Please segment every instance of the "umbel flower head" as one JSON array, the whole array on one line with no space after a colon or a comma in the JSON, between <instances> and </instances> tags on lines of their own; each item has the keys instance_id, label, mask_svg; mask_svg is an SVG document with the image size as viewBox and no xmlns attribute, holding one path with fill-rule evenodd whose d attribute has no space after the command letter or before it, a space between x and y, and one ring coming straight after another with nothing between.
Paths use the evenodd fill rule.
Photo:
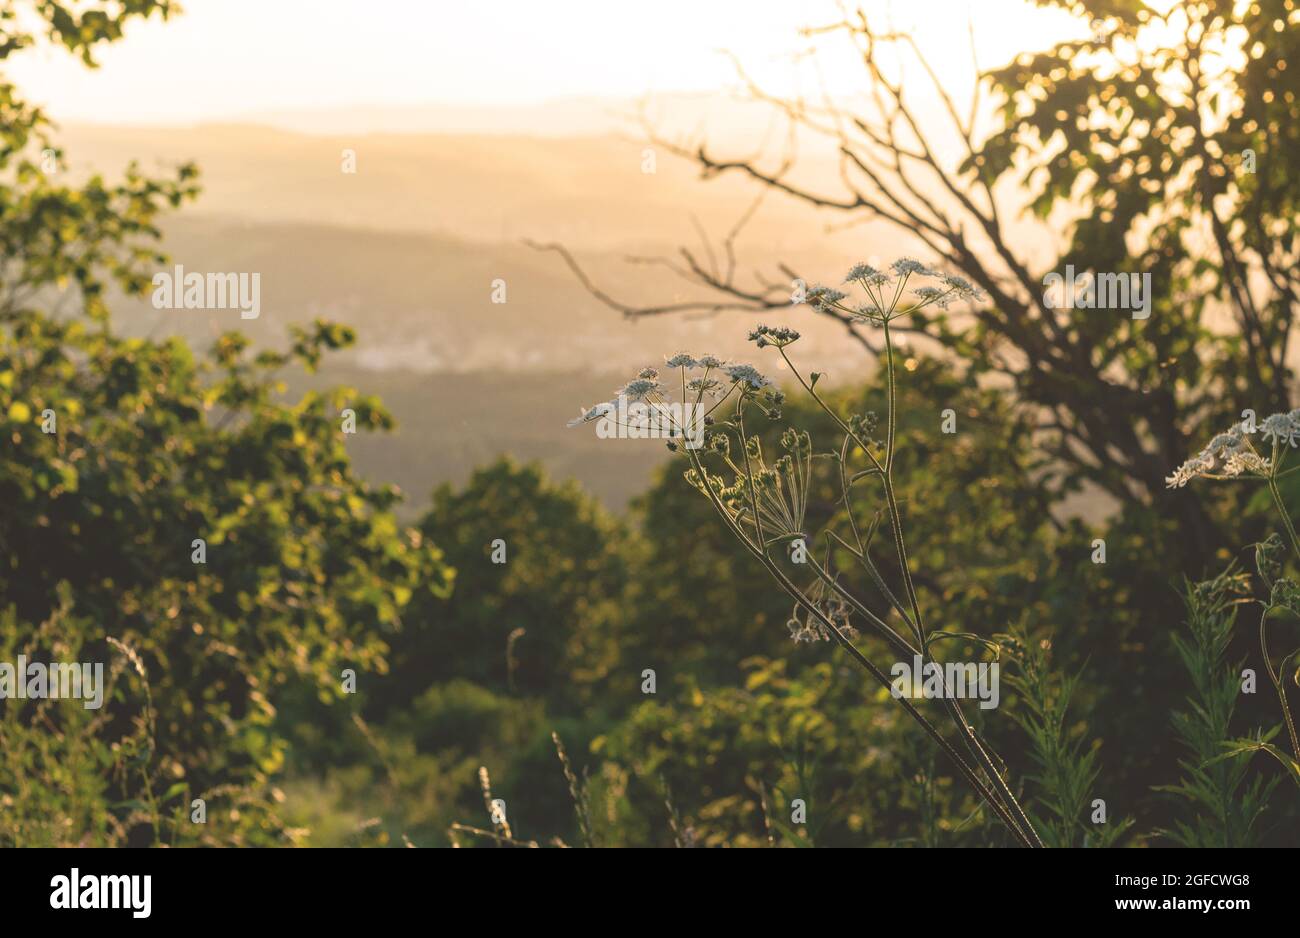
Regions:
<instances>
[{"instance_id":1,"label":"umbel flower head","mask_svg":"<svg viewBox=\"0 0 1300 938\"><path fill-rule=\"evenodd\" d=\"M769 345L781 348L791 344L800 338L800 333L795 330L785 327L772 328L762 324L748 334L749 340L755 342L758 347L762 348Z\"/></svg>"},{"instance_id":2,"label":"umbel flower head","mask_svg":"<svg viewBox=\"0 0 1300 938\"><path fill-rule=\"evenodd\" d=\"M1204 448L1181 465L1166 480L1167 487L1179 489L1195 478L1269 477L1274 468L1274 458L1261 456L1251 443L1245 426L1238 424L1212 438ZM1265 418L1260 425L1261 437L1272 442L1274 448L1273 457L1278 456L1278 446L1296 446L1300 440L1300 409L1286 413L1278 413Z\"/></svg>"},{"instance_id":3,"label":"umbel flower head","mask_svg":"<svg viewBox=\"0 0 1300 938\"><path fill-rule=\"evenodd\" d=\"M1228 431L1218 434L1198 453L1179 466L1166 480L1167 487L1174 488L1182 487L1195 478L1210 475L1226 468L1228 460L1242 453L1247 445L1245 434L1240 426L1235 426Z\"/></svg>"},{"instance_id":4,"label":"umbel flower head","mask_svg":"<svg viewBox=\"0 0 1300 938\"><path fill-rule=\"evenodd\" d=\"M917 274L925 276L940 276L935 272L918 261L908 258L902 258L895 261L891 264L891 268L896 276L902 277L912 274Z\"/></svg>"},{"instance_id":5,"label":"umbel flower head","mask_svg":"<svg viewBox=\"0 0 1300 938\"><path fill-rule=\"evenodd\" d=\"M759 390L773 383L750 364L735 364L725 367L725 373L735 383L741 386L742 390Z\"/></svg>"},{"instance_id":6,"label":"umbel flower head","mask_svg":"<svg viewBox=\"0 0 1300 938\"><path fill-rule=\"evenodd\" d=\"M860 282L868 286L879 286L889 282L889 276L867 264L859 263L850 269L845 278L845 283Z\"/></svg>"},{"instance_id":7,"label":"umbel flower head","mask_svg":"<svg viewBox=\"0 0 1300 938\"><path fill-rule=\"evenodd\" d=\"M1284 414L1278 413L1271 415L1263 420L1260 427L1264 439L1270 439L1277 445L1285 444L1295 448L1300 435L1300 408Z\"/></svg>"},{"instance_id":8,"label":"umbel flower head","mask_svg":"<svg viewBox=\"0 0 1300 938\"><path fill-rule=\"evenodd\" d=\"M674 370L661 376L659 369L648 367L640 370L634 378L615 391L614 399L582 410L580 416L568 422L569 428L585 424L604 416L620 417L620 401L648 405L657 420L668 420L669 410L680 405L703 406L706 398L722 400L737 391L747 399L755 399L756 393L772 387L772 382L751 365L742 363L728 363L712 355L694 356L686 352L679 352L666 359L665 368ZM800 336L793 329L760 327L754 334L768 337L768 344L788 344ZM684 399L676 404L671 399L671 388L680 388ZM779 404L779 393L771 389L764 394L775 404ZM677 382L674 371L681 371L681 383Z\"/></svg>"},{"instance_id":9,"label":"umbel flower head","mask_svg":"<svg viewBox=\"0 0 1300 938\"><path fill-rule=\"evenodd\" d=\"M663 391L663 386L656 378L657 373L652 369L646 369L635 379L629 382L619 390L618 395L627 397L630 401L642 401L651 395Z\"/></svg>"},{"instance_id":10,"label":"umbel flower head","mask_svg":"<svg viewBox=\"0 0 1300 938\"><path fill-rule=\"evenodd\" d=\"M823 286L816 286L807 292L806 303L821 312L837 311L848 314L855 321L883 325L898 317L932 305L945 309L953 302L959 300L972 301L982 299L984 294L968 281L958 276L944 274L913 258L900 258L889 265L890 273L883 272L868 264L857 263L846 274L845 283L858 284L866 294L870 302L853 306L846 305L847 293ZM917 286L911 291L913 298L910 302L902 302L903 288L914 278L931 278L936 283Z\"/></svg>"}]
</instances>

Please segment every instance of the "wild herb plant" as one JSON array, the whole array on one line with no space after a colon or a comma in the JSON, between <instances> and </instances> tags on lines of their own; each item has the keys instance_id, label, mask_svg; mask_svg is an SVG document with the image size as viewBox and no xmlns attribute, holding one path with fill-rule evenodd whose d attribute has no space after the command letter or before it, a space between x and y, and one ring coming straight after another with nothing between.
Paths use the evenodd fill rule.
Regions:
<instances>
[{"instance_id":1,"label":"wild herb plant","mask_svg":"<svg viewBox=\"0 0 1300 938\"><path fill-rule=\"evenodd\" d=\"M887 398L883 425L872 412L842 417L815 390L821 373L804 373L791 357L790 348L801 337L794 329L759 326L748 336L761 349L775 349L803 391L831 418L841 435L838 447L817 453L809 434L791 426L781 437L782 454L770 460L753 429L756 420L780 420L784 395L755 366L680 353L666 360L666 374L649 367L618 391L616 400L587 409L574 425L605 418L627 429L629 435L672 435L690 442L667 444L690 463L685 477L710 503L724 526L795 602L789 625L794 641L834 641L884 689L893 687L883 669L854 644L854 619L866 625L906 662L919 658L924 668L936 661L936 647L945 639L959 638L992 647L993 643L974 635L940 629L920 603L910 562L894 476L897 421L893 323L923 309L980 298L980 292L963 278L942 275L913 260L901 259L886 273L864 264L855 266L844 280L867 300L859 303L840 290L817 286L805 298L817 311L834 313L849 322L870 324L881 329ZM1021 845L1045 845L1003 774L1003 763L973 727L945 678L941 702L959 740L956 745L903 694L893 694L907 714L921 726ZM815 540L805 526L814 461L822 462L838 483L847 538L828 523ZM847 556L887 608L880 616L846 582L835 560ZM851 492L859 485L875 487L878 508L869 521L857 517ZM899 588L891 586L873 552L876 536L883 527ZM811 572L809 581L797 584L795 567ZM790 565L777 549L798 554L798 563ZM690 417L693 412L704 425L702 434Z\"/></svg>"},{"instance_id":2,"label":"wild herb plant","mask_svg":"<svg viewBox=\"0 0 1300 938\"><path fill-rule=\"evenodd\" d=\"M1270 415L1256 426L1251 418L1212 438L1204 449L1175 470L1165 481L1170 488L1181 488L1196 478L1264 483L1273 508L1286 532L1296 560L1300 562L1300 539L1283 499L1279 481L1300 469L1300 464L1284 469L1288 456L1300 442L1300 409ZM1300 669L1294 665L1300 646L1285 654L1276 665L1270 653L1268 639L1269 618L1280 613L1300 618L1300 582L1283 575L1288 550L1275 533L1255 547L1256 568L1269 596L1257 601L1260 606L1259 643L1266 671L1279 700L1281 713L1291 748L1290 754L1268 741L1274 734L1238 740L1226 755L1264 751L1276 758L1300 787L1300 742L1288 698L1287 683L1300 683ZM1262 454L1251 439L1258 432L1267 455Z\"/></svg>"},{"instance_id":3,"label":"wild herb plant","mask_svg":"<svg viewBox=\"0 0 1300 938\"><path fill-rule=\"evenodd\" d=\"M1035 799L1040 810L1029 812L1048 847L1107 847L1115 845L1134 823L1130 817L1101 824L1085 823L1099 772L1097 747L1086 745L1079 728L1068 725L1067 717L1081 674L1065 674L1051 667L1051 648L1049 640L1032 641L1023 634L1000 637L1000 645L1018 665L1018 672L1007 679L1019 693L1020 707L1011 714L1030 742L1029 754L1038 770L1031 778L1041 791Z\"/></svg>"},{"instance_id":4,"label":"wild herb plant","mask_svg":"<svg viewBox=\"0 0 1300 938\"><path fill-rule=\"evenodd\" d=\"M1225 660L1240 605L1249 602L1249 577L1231 568L1213 579L1199 583L1185 582L1183 593L1187 611L1187 635L1174 635L1173 643L1191 679L1193 692L1187 697L1187 708L1173 715L1174 730L1189 752L1179 763L1185 772L1179 783L1159 789L1179 796L1190 815L1163 833L1183 847L1245 847L1258 845L1257 825L1278 779L1266 780L1259 774L1248 780L1249 762L1244 759L1222 757L1236 748L1229 730L1240 688L1241 666ZM1267 742L1267 736L1260 736L1253 742Z\"/></svg>"}]
</instances>

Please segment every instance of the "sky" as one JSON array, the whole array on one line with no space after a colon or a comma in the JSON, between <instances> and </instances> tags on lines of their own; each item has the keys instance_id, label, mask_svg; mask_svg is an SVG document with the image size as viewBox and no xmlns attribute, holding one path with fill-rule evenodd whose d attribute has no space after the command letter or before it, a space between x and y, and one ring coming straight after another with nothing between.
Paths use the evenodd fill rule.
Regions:
<instances>
[{"instance_id":1,"label":"sky","mask_svg":"<svg viewBox=\"0 0 1300 938\"><path fill-rule=\"evenodd\" d=\"M830 0L552 0L483 0L471 3L442 0L183 0L185 12L171 21L135 22L121 42L101 49L99 71L89 71L64 52L46 47L28 50L6 62L6 71L25 93L59 120L133 124L186 124L240 118L268 111L309 110L362 105L406 106L433 103L466 106L507 106L567 97L626 98L665 92L717 90L735 82L735 69L722 50L736 54L755 77L778 93L814 92L820 83L836 95L860 88L860 73L845 42L838 43L841 54L820 57L817 74L793 55L808 46L799 28L838 21L840 5ZM997 64L1022 49L1086 31L1082 24L1056 11L1040 11L1023 0L874 0L865 6L880 24L915 30L947 79L960 80L970 72L970 45L966 26L972 19L981 66Z\"/></svg>"}]
</instances>

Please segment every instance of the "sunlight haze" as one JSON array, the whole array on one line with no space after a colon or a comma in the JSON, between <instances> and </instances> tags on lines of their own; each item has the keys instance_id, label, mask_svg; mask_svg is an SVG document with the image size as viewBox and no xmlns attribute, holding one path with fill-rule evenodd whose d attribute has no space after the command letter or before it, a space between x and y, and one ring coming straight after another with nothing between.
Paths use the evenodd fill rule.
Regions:
<instances>
[{"instance_id":1,"label":"sunlight haze","mask_svg":"<svg viewBox=\"0 0 1300 938\"><path fill-rule=\"evenodd\" d=\"M180 17L129 24L124 40L99 51L100 70L87 70L63 51L42 45L10 60L11 75L59 120L117 123L185 123L245 119L269 112L308 112L340 107L417 105L508 106L568 97L629 98L664 92L713 90L737 83L735 69L723 50L734 54L756 80L777 93L817 96L823 86L837 96L861 90L861 67L845 42L825 42L835 54L824 56L816 71L794 59L808 43L798 31L835 22L843 16L838 4L822 0L800 3L666 0L652 5L621 5L585 0L543 5L523 2L461 4L381 0L359 3L342 0L186 0ZM983 68L1004 61L1023 47L1083 33L1082 23L1019 0L916 0L891 7L894 27L915 30L946 80L969 82L970 46L966 25L974 14L975 48Z\"/></svg>"}]
</instances>

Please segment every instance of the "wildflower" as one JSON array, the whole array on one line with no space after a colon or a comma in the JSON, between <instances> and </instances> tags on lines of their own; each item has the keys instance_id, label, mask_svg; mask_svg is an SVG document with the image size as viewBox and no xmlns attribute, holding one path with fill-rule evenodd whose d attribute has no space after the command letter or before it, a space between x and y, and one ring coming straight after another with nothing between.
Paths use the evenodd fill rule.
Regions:
<instances>
[{"instance_id":1,"label":"wildflower","mask_svg":"<svg viewBox=\"0 0 1300 938\"><path fill-rule=\"evenodd\" d=\"M909 258L901 258L892 263L891 268L897 276L903 277L913 274L917 274L925 276L936 276L935 272L919 262Z\"/></svg>"},{"instance_id":2,"label":"wildflower","mask_svg":"<svg viewBox=\"0 0 1300 938\"><path fill-rule=\"evenodd\" d=\"M1216 435L1204 449L1203 453L1212 457L1220 456L1225 457L1231 452L1241 447L1244 440L1244 435L1239 427L1234 427L1228 431Z\"/></svg>"},{"instance_id":3,"label":"wildflower","mask_svg":"<svg viewBox=\"0 0 1300 938\"><path fill-rule=\"evenodd\" d=\"M642 401L648 396L662 391L662 385L656 380L652 378L639 377L628 383L618 391L619 396L625 396L632 401ZM652 368L645 371L653 371Z\"/></svg>"},{"instance_id":4,"label":"wildflower","mask_svg":"<svg viewBox=\"0 0 1300 938\"><path fill-rule=\"evenodd\" d=\"M1202 454L1198 454L1176 468L1173 474L1166 478L1166 486L1170 488L1181 488L1193 479L1208 473L1214 464L1214 460Z\"/></svg>"},{"instance_id":5,"label":"wildflower","mask_svg":"<svg viewBox=\"0 0 1300 938\"><path fill-rule=\"evenodd\" d=\"M875 277L881 276L881 272L868 264L859 263L850 269L845 278L845 282L860 280L868 281Z\"/></svg>"},{"instance_id":6,"label":"wildflower","mask_svg":"<svg viewBox=\"0 0 1300 938\"><path fill-rule=\"evenodd\" d=\"M666 360L666 367L671 369L674 368L694 368L700 363L687 353L679 353Z\"/></svg>"},{"instance_id":7,"label":"wildflower","mask_svg":"<svg viewBox=\"0 0 1300 938\"><path fill-rule=\"evenodd\" d=\"M647 367L639 372L637 378L645 380L654 380L658 378L658 370L651 367Z\"/></svg>"},{"instance_id":8,"label":"wildflower","mask_svg":"<svg viewBox=\"0 0 1300 938\"><path fill-rule=\"evenodd\" d=\"M928 305L932 303L943 309L947 309L951 301L951 297L949 293L932 286L923 286L913 291L914 294L919 297L921 301L920 305Z\"/></svg>"},{"instance_id":9,"label":"wildflower","mask_svg":"<svg viewBox=\"0 0 1300 938\"><path fill-rule=\"evenodd\" d=\"M942 281L958 298L970 300L984 299L984 293L964 278L954 275L944 275Z\"/></svg>"},{"instance_id":10,"label":"wildflower","mask_svg":"<svg viewBox=\"0 0 1300 938\"><path fill-rule=\"evenodd\" d=\"M772 328L764 325L760 325L749 333L748 337L750 341L754 341L761 348L770 344L779 348L790 344L800 338L800 333L795 330L785 327Z\"/></svg>"},{"instance_id":11,"label":"wildflower","mask_svg":"<svg viewBox=\"0 0 1300 938\"><path fill-rule=\"evenodd\" d=\"M850 270L845 282L856 280L868 287L880 287L890 282L890 277L884 273L868 265L860 264Z\"/></svg>"},{"instance_id":12,"label":"wildflower","mask_svg":"<svg viewBox=\"0 0 1300 938\"><path fill-rule=\"evenodd\" d=\"M847 293L820 285L812 288L807 293L805 302L809 305L821 310L828 310L847 297Z\"/></svg>"},{"instance_id":13,"label":"wildflower","mask_svg":"<svg viewBox=\"0 0 1300 938\"><path fill-rule=\"evenodd\" d=\"M1271 470L1272 460L1261 457L1250 450L1242 449L1234 451L1227 457L1222 470L1223 475L1235 477L1245 474L1267 476Z\"/></svg>"},{"instance_id":14,"label":"wildflower","mask_svg":"<svg viewBox=\"0 0 1300 938\"><path fill-rule=\"evenodd\" d=\"M752 365L744 364L735 364L727 367L726 372L733 382L738 383L749 389L758 390L770 385L771 381L755 369Z\"/></svg>"},{"instance_id":15,"label":"wildflower","mask_svg":"<svg viewBox=\"0 0 1300 938\"><path fill-rule=\"evenodd\" d=\"M1287 444L1293 447L1297 446L1297 439L1300 434L1300 425L1292 418L1291 414L1277 413L1268 417L1261 423L1260 428L1265 439L1272 439L1275 444Z\"/></svg>"},{"instance_id":16,"label":"wildflower","mask_svg":"<svg viewBox=\"0 0 1300 938\"><path fill-rule=\"evenodd\" d=\"M783 433L780 441L782 448L803 458L808 458L811 454L812 447L810 434L806 432L801 432L788 427ZM781 457L787 460L788 457Z\"/></svg>"},{"instance_id":17,"label":"wildflower","mask_svg":"<svg viewBox=\"0 0 1300 938\"><path fill-rule=\"evenodd\" d=\"M693 378L688 382L686 386L689 391L699 394L706 395L715 395L721 388L721 383L714 379L710 378Z\"/></svg>"},{"instance_id":18,"label":"wildflower","mask_svg":"<svg viewBox=\"0 0 1300 938\"><path fill-rule=\"evenodd\" d=\"M1167 487L1174 488L1184 487L1192 479L1215 472L1217 467L1224 475L1239 475L1245 473L1266 472L1270 464L1249 450L1243 432L1238 425L1228 431L1214 436L1203 450L1180 466L1166 480Z\"/></svg>"},{"instance_id":19,"label":"wildflower","mask_svg":"<svg viewBox=\"0 0 1300 938\"><path fill-rule=\"evenodd\" d=\"M568 422L567 426L571 428L577 426L587 423L611 412L615 409L616 405L614 402L606 402L597 404L590 408L583 408L580 416Z\"/></svg>"},{"instance_id":20,"label":"wildflower","mask_svg":"<svg viewBox=\"0 0 1300 938\"><path fill-rule=\"evenodd\" d=\"M870 411L865 414L855 414L850 416L848 423L850 430L860 439L869 441L879 425L878 417L874 411Z\"/></svg>"},{"instance_id":21,"label":"wildflower","mask_svg":"<svg viewBox=\"0 0 1300 938\"><path fill-rule=\"evenodd\" d=\"M722 368L724 364L722 361L714 356L706 354L696 361L697 367L708 369Z\"/></svg>"}]
</instances>

